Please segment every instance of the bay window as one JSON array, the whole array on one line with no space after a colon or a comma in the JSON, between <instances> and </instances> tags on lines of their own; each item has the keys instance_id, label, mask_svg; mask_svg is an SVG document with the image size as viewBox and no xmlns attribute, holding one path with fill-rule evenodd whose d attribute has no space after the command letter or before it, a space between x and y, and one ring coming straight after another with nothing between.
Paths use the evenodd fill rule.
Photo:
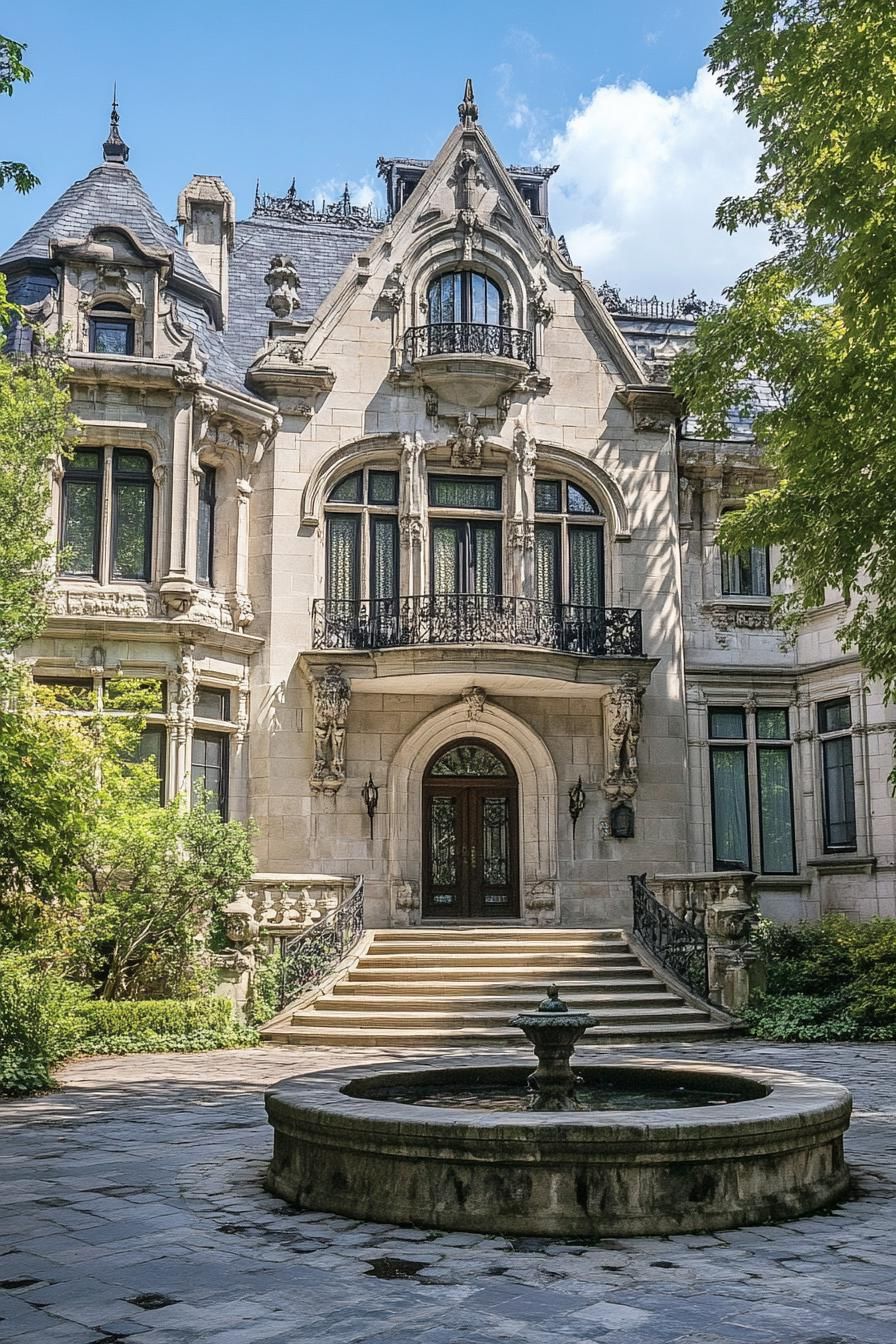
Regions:
<instances>
[{"instance_id":1,"label":"bay window","mask_svg":"<svg viewBox=\"0 0 896 1344\"><path fill-rule=\"evenodd\" d=\"M194 805L201 805L216 811L226 820L229 801L229 764L230 748L229 733L221 726L230 721L230 694L229 690L201 685L197 690L194 702L194 723L190 761L191 799Z\"/></svg>"}]
</instances>

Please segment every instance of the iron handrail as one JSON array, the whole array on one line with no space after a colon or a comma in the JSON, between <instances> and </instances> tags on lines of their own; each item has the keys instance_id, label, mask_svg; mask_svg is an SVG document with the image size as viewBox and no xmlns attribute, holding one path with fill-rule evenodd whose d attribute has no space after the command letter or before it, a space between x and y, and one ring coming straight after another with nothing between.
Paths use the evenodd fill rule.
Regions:
<instances>
[{"instance_id":1,"label":"iron handrail","mask_svg":"<svg viewBox=\"0 0 896 1344\"><path fill-rule=\"evenodd\" d=\"M312 623L312 646L316 649L356 649L373 650L424 645L501 644L528 646L594 657L643 655L641 613L639 609L564 604L496 594L445 594L362 600L314 600Z\"/></svg>"},{"instance_id":2,"label":"iron handrail","mask_svg":"<svg viewBox=\"0 0 896 1344\"><path fill-rule=\"evenodd\" d=\"M676 977L702 1000L709 1000L707 936L702 930L684 920L657 899L646 885L646 874L631 877L633 908L633 930L635 935L662 967Z\"/></svg>"},{"instance_id":3,"label":"iron handrail","mask_svg":"<svg viewBox=\"0 0 896 1344\"><path fill-rule=\"evenodd\" d=\"M350 952L364 932L364 877L360 875L349 895L324 917L296 936L282 941L280 949L281 965L278 1010L284 1008L289 1001L309 986L319 982Z\"/></svg>"},{"instance_id":4,"label":"iron handrail","mask_svg":"<svg viewBox=\"0 0 896 1344\"><path fill-rule=\"evenodd\" d=\"M503 325L460 321L462 322L436 322L409 328L404 334L404 354L406 361L412 364L418 359L430 356L461 355L478 355L503 357L526 364L531 369L535 366L533 334L530 330Z\"/></svg>"}]
</instances>

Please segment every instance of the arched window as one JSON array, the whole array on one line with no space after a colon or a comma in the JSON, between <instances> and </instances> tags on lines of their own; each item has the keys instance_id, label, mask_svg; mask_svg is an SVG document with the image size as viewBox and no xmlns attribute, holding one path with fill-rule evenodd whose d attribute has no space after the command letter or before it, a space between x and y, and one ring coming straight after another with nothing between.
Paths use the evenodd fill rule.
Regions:
<instances>
[{"instance_id":1,"label":"arched window","mask_svg":"<svg viewBox=\"0 0 896 1344\"><path fill-rule=\"evenodd\" d=\"M432 281L427 292L429 325L467 323L497 325L501 323L503 298L501 291L495 282L483 274L471 270L443 274Z\"/></svg>"},{"instance_id":2,"label":"arched window","mask_svg":"<svg viewBox=\"0 0 896 1344\"><path fill-rule=\"evenodd\" d=\"M398 471L374 467L365 467L344 477L329 490L326 507L326 599L328 604L354 604L362 600L379 603L378 614L390 609L398 595L399 552L397 515L398 497Z\"/></svg>"},{"instance_id":3,"label":"arched window","mask_svg":"<svg viewBox=\"0 0 896 1344\"><path fill-rule=\"evenodd\" d=\"M80 448L66 464L63 481L60 539L63 573L71 576L90 577L106 582L116 578L146 580L150 579L153 505L152 459L145 452L110 448ZM104 498L111 498L111 508L107 511L103 506Z\"/></svg>"},{"instance_id":4,"label":"arched window","mask_svg":"<svg viewBox=\"0 0 896 1344\"><path fill-rule=\"evenodd\" d=\"M535 483L535 597L540 602L593 610L604 606L604 553L603 520L600 509L592 497L578 485L564 479L537 479Z\"/></svg>"},{"instance_id":5,"label":"arched window","mask_svg":"<svg viewBox=\"0 0 896 1344\"><path fill-rule=\"evenodd\" d=\"M766 547L755 546L738 554L721 550L721 591L724 596L739 596L766 597L770 596L770 574L769 553Z\"/></svg>"},{"instance_id":6,"label":"arched window","mask_svg":"<svg viewBox=\"0 0 896 1344\"><path fill-rule=\"evenodd\" d=\"M134 354L134 320L129 311L124 305L114 302L104 302L95 306L91 311L89 318L89 351L101 354L130 355Z\"/></svg>"}]
</instances>

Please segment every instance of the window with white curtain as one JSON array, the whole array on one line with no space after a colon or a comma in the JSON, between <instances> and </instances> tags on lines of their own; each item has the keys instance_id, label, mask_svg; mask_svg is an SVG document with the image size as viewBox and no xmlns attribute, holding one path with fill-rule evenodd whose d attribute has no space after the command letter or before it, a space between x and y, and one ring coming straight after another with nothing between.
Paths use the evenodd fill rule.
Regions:
<instances>
[{"instance_id":1,"label":"window with white curtain","mask_svg":"<svg viewBox=\"0 0 896 1344\"><path fill-rule=\"evenodd\" d=\"M351 603L368 600L382 604L393 604L398 595L399 567L398 523L398 472L380 467L364 467L345 476L329 490L326 507L326 596L328 603Z\"/></svg>"},{"instance_id":2,"label":"window with white curtain","mask_svg":"<svg viewBox=\"0 0 896 1344\"><path fill-rule=\"evenodd\" d=\"M784 707L759 707L748 712L744 708L722 706L709 709L710 775L714 868L756 869L766 874L791 874L797 872L796 857L789 711Z\"/></svg>"},{"instance_id":3,"label":"window with white curtain","mask_svg":"<svg viewBox=\"0 0 896 1344\"><path fill-rule=\"evenodd\" d=\"M554 605L565 603L578 608L595 609L604 606L604 532L601 511L593 498L582 488L569 480L538 478L535 483L535 596L538 601Z\"/></svg>"}]
</instances>

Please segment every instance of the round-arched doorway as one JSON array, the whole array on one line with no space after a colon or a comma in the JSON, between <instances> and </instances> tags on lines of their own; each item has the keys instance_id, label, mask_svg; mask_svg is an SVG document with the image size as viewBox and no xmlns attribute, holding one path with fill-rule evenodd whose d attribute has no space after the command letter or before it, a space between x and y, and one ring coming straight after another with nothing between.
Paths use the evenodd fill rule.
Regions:
<instances>
[{"instance_id":1,"label":"round-arched doorway","mask_svg":"<svg viewBox=\"0 0 896 1344\"><path fill-rule=\"evenodd\" d=\"M519 915L518 846L518 784L515 770L503 752L479 739L463 739L439 750L429 763L423 777L423 858L422 917L470 920L513 918Z\"/></svg>"}]
</instances>

